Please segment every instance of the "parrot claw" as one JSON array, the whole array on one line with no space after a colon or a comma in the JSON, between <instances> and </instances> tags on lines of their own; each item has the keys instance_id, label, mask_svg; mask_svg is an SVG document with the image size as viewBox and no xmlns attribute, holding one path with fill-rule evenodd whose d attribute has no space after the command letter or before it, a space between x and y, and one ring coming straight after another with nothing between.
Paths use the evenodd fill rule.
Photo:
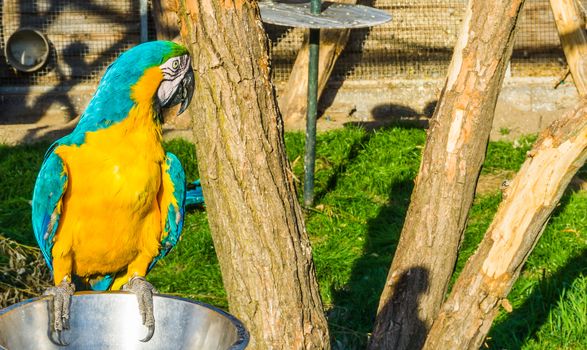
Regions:
<instances>
[{"instance_id":1,"label":"parrot claw","mask_svg":"<svg viewBox=\"0 0 587 350\"><path fill-rule=\"evenodd\" d=\"M56 341L57 345L63 346L67 346L70 344L64 340L63 337L63 331L56 331L57 337Z\"/></svg>"},{"instance_id":2,"label":"parrot claw","mask_svg":"<svg viewBox=\"0 0 587 350\"><path fill-rule=\"evenodd\" d=\"M139 306L139 310L142 320L142 324L147 327L148 331L147 336L139 341L143 342L148 342L153 337L155 330L155 320L153 310L153 295L157 292L153 285L146 281L144 277L136 276L131 278L128 283L124 285L122 289L136 294Z\"/></svg>"},{"instance_id":3,"label":"parrot claw","mask_svg":"<svg viewBox=\"0 0 587 350\"><path fill-rule=\"evenodd\" d=\"M148 332L145 338L139 340L142 342L147 342L153 337L155 329L155 325L153 324L152 326L148 326Z\"/></svg>"},{"instance_id":4,"label":"parrot claw","mask_svg":"<svg viewBox=\"0 0 587 350\"><path fill-rule=\"evenodd\" d=\"M55 332L56 338L54 341L57 345L64 346L70 345L63 339L63 330L67 330L71 328L69 323L71 298L75 291L75 287L73 283L70 283L64 280L58 286L50 287L42 294L45 296L51 296L51 302L49 303L50 313L50 317L52 325L52 332Z\"/></svg>"}]
</instances>

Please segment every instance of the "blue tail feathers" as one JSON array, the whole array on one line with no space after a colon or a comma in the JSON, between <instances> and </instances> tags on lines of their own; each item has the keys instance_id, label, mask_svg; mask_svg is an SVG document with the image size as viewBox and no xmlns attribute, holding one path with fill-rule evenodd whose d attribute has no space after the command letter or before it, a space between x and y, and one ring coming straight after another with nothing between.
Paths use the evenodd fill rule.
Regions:
<instances>
[{"instance_id":1,"label":"blue tail feathers","mask_svg":"<svg viewBox=\"0 0 587 350\"><path fill-rule=\"evenodd\" d=\"M186 206L190 206L199 205L204 206L204 198L202 188L199 179L187 184L188 188L186 195L186 203L185 201Z\"/></svg>"}]
</instances>

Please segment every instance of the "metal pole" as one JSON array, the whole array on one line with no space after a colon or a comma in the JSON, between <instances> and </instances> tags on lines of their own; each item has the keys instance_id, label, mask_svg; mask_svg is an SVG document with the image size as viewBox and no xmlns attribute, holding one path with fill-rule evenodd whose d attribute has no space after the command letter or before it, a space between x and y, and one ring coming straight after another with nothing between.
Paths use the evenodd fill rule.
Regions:
<instances>
[{"instance_id":1,"label":"metal pole","mask_svg":"<svg viewBox=\"0 0 587 350\"><path fill-rule=\"evenodd\" d=\"M310 29L309 38L309 58L308 81L307 110L306 135L306 139L304 163L305 174L304 183L304 206L310 206L313 204L314 196L314 180L316 149L316 126L318 95L318 67L320 32L320 29ZM311 12L316 15L320 14L321 4L321 0L311 0Z\"/></svg>"},{"instance_id":2,"label":"metal pole","mask_svg":"<svg viewBox=\"0 0 587 350\"><path fill-rule=\"evenodd\" d=\"M148 41L148 0L140 0L140 42L143 43L147 41Z\"/></svg>"}]
</instances>

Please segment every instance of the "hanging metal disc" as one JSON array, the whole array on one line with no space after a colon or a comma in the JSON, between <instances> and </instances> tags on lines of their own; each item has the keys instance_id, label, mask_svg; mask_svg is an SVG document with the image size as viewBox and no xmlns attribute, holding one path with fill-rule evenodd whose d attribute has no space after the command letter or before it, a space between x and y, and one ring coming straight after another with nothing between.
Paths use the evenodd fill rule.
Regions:
<instances>
[{"instance_id":1,"label":"hanging metal disc","mask_svg":"<svg viewBox=\"0 0 587 350\"><path fill-rule=\"evenodd\" d=\"M287 0L278 2L274 1L260 1L258 2L263 22L283 26L322 29L337 29L369 27L387 22L391 20L391 15L384 11L363 5L344 4L327 1L322 3L321 13L317 15L311 13L309 0Z\"/></svg>"}]
</instances>

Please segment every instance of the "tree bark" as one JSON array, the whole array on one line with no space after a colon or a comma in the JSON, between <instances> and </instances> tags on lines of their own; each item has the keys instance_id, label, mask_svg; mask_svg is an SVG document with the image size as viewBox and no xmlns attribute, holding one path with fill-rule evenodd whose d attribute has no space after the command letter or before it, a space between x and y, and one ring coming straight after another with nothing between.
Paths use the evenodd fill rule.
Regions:
<instances>
[{"instance_id":1,"label":"tree bark","mask_svg":"<svg viewBox=\"0 0 587 350\"><path fill-rule=\"evenodd\" d=\"M307 112L307 98L308 76L309 54L309 46L308 35L306 34L303 44L299 51L288 80L287 84L283 90L283 94L279 98L279 106L284 119L285 125L293 127L299 127L304 125ZM344 49L350 35L350 29L325 29L320 31L320 42L318 76L318 99L322 95L337 60ZM357 0L345 0L337 2L344 3L355 4Z\"/></svg>"},{"instance_id":2,"label":"tree bark","mask_svg":"<svg viewBox=\"0 0 587 350\"><path fill-rule=\"evenodd\" d=\"M177 14L179 5L177 0L152 0L154 22L156 31L157 40L168 40L173 41L179 38L179 19Z\"/></svg>"},{"instance_id":3,"label":"tree bark","mask_svg":"<svg viewBox=\"0 0 587 350\"><path fill-rule=\"evenodd\" d=\"M585 21L584 16L579 8L576 0L550 0L551 7L554 15L555 21L561 42L573 80L580 96L587 97L587 34L585 30Z\"/></svg>"},{"instance_id":4,"label":"tree bark","mask_svg":"<svg viewBox=\"0 0 587 350\"><path fill-rule=\"evenodd\" d=\"M516 23L524 0L503 0L499 1L469 0L462 29L455 48L447 79L428 131L428 137L421 165L402 232L380 301L378 313L369 349L418 349L422 347L427 333L442 304L455 263L487 145L492 124L495 106L512 49Z\"/></svg>"},{"instance_id":5,"label":"tree bark","mask_svg":"<svg viewBox=\"0 0 587 350\"><path fill-rule=\"evenodd\" d=\"M251 334L250 349L329 349L328 330L320 297L310 246L283 141L283 124L276 105L274 90L270 77L267 38L260 19L256 2L224 0L180 0L181 34L192 54L196 85L194 98L190 108L193 118L198 161L206 203L209 223L222 272L224 285L227 292L230 311L245 323Z\"/></svg>"},{"instance_id":6,"label":"tree bark","mask_svg":"<svg viewBox=\"0 0 587 350\"><path fill-rule=\"evenodd\" d=\"M507 188L496 215L477 251L468 261L457 281L449 298L443 305L442 310L429 333L424 349L479 349L492 324L500 305L510 307L506 297L517 278L525 261L539 239L548 220L573 176L585 162L587 155L587 104L584 100L577 108L558 120L543 132L521 169L513 181Z\"/></svg>"}]
</instances>

